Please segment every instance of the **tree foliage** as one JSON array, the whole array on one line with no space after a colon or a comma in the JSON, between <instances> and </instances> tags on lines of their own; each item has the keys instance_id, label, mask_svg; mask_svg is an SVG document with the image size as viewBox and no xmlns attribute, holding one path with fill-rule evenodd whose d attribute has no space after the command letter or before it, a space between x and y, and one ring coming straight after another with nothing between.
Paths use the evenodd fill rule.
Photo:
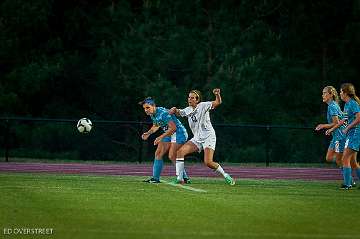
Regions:
<instances>
[{"instance_id":1,"label":"tree foliage","mask_svg":"<svg viewBox=\"0 0 360 239\"><path fill-rule=\"evenodd\" d=\"M147 96L153 96L161 106L186 106L187 91L195 88L202 91L206 99L212 100L211 88L218 87L222 88L224 103L213 116L215 123L247 123L272 124L312 125L322 119L325 108L320 99L322 86L333 85L338 88L341 82L351 82L358 86L359 73L360 19L360 7L356 0L306 1L243 0L213 1L190 0L182 1L158 0L130 1L126 0L78 1L43 0L4 0L0 4L0 115L19 116L76 118L85 115L95 119L118 120L135 120L144 119L144 114L136 103Z\"/></svg>"}]
</instances>

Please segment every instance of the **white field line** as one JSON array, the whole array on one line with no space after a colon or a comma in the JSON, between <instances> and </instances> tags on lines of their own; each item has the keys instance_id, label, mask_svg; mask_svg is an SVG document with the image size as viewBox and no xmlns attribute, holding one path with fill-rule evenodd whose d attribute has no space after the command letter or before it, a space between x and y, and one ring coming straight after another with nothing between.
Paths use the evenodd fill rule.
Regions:
<instances>
[{"instance_id":1,"label":"white field line","mask_svg":"<svg viewBox=\"0 0 360 239\"><path fill-rule=\"evenodd\" d=\"M119 234L123 236L126 235L167 235L176 236L180 235L189 236L211 236L213 239L216 235L219 238L234 238L235 235L237 239L238 238L261 238L259 239L270 238L278 239L281 238L294 238L305 239L309 238L318 239L346 239L344 238L353 239L358 238L356 234L346 234L338 235L318 233L290 233L276 232L272 233L270 232L260 233L262 232L256 233L257 232L252 233L250 232L236 233L236 235L230 232L220 232L222 233L211 231L184 231L180 232L172 230L162 229L154 231L148 230L146 232L142 231L121 231L109 229L95 229L83 228L81 229L66 229L67 234L69 232L88 233L88 232L100 234L112 234L114 235ZM59 230L59 236L62 230Z\"/></svg>"},{"instance_id":2,"label":"white field line","mask_svg":"<svg viewBox=\"0 0 360 239\"><path fill-rule=\"evenodd\" d=\"M195 188L190 186L179 184L172 183L165 180L162 180L160 181L168 185L181 188L184 189L196 192L204 193L208 192L206 190L200 189Z\"/></svg>"}]
</instances>

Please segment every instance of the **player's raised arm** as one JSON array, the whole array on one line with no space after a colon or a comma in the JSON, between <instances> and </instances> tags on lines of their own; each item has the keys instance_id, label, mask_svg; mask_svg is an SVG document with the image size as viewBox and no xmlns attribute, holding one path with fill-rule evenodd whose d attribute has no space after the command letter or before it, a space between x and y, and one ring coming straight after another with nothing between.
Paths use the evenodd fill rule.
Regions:
<instances>
[{"instance_id":1,"label":"player's raised arm","mask_svg":"<svg viewBox=\"0 0 360 239\"><path fill-rule=\"evenodd\" d=\"M213 93L215 96L216 97L214 101L212 101L212 108L214 109L219 106L222 102L222 99L220 94L221 90L219 88L215 88L214 90L213 88Z\"/></svg>"}]
</instances>

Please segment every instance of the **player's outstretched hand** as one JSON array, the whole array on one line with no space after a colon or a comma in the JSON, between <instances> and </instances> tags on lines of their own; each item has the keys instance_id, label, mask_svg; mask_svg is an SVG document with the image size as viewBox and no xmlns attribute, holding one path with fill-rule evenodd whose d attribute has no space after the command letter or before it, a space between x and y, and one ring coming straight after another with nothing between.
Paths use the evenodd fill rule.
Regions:
<instances>
[{"instance_id":1,"label":"player's outstretched hand","mask_svg":"<svg viewBox=\"0 0 360 239\"><path fill-rule=\"evenodd\" d=\"M143 133L141 136L141 137L143 140L147 140L149 138L150 134L148 133Z\"/></svg>"},{"instance_id":2,"label":"player's outstretched hand","mask_svg":"<svg viewBox=\"0 0 360 239\"><path fill-rule=\"evenodd\" d=\"M315 130L318 131L324 128L324 125L322 124L320 124L316 126Z\"/></svg>"},{"instance_id":3,"label":"player's outstretched hand","mask_svg":"<svg viewBox=\"0 0 360 239\"><path fill-rule=\"evenodd\" d=\"M177 108L176 107L173 107L169 110L169 114L175 114L177 110Z\"/></svg>"},{"instance_id":4,"label":"player's outstretched hand","mask_svg":"<svg viewBox=\"0 0 360 239\"><path fill-rule=\"evenodd\" d=\"M215 95L219 95L221 91L219 88L215 88L214 90L213 88L213 94Z\"/></svg>"}]
</instances>

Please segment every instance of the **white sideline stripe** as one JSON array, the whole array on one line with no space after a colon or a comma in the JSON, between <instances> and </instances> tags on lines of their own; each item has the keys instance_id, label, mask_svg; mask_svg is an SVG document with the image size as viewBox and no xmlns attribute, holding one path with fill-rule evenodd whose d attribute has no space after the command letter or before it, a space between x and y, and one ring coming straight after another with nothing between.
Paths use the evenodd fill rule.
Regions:
<instances>
[{"instance_id":1,"label":"white sideline stripe","mask_svg":"<svg viewBox=\"0 0 360 239\"><path fill-rule=\"evenodd\" d=\"M169 182L168 182L165 180L161 180L161 182L163 182L168 185L176 187L178 187L188 190L196 192L207 192L206 190L200 189L195 188L190 186L186 186L181 184L176 184Z\"/></svg>"},{"instance_id":2,"label":"white sideline stripe","mask_svg":"<svg viewBox=\"0 0 360 239\"><path fill-rule=\"evenodd\" d=\"M140 231L121 231L108 229L104 230L100 229L87 229L81 228L83 229L67 229L66 232L77 232L81 233L86 232L98 233L128 235L167 235L176 236L180 235L187 236L210 236L219 238L223 237L230 238L234 237L234 234L230 232L225 232L201 231L199 232L191 231L175 232L170 230L164 229L159 230L155 231L151 231L147 230L146 232ZM283 233L279 232L271 233L264 232L266 233L248 233L246 232L242 233L240 232L236 234L236 238L250 238L248 237L254 238L254 237L262 239L265 238L272 238L276 239L281 238L298 238L302 239L303 238L308 239L306 238L333 239L339 239L350 238L348 239L359 238L354 234L345 234L339 235L327 234L305 233Z\"/></svg>"}]
</instances>

